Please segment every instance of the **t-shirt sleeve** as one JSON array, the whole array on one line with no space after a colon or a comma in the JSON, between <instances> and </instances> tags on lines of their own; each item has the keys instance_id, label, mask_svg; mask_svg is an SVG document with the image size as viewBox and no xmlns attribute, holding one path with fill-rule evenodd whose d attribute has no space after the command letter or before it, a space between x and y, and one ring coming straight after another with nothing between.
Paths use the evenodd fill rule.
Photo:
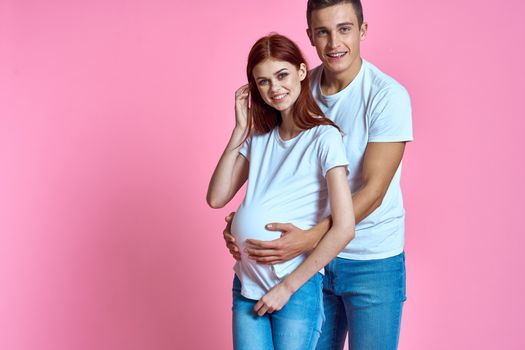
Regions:
<instances>
[{"instance_id":1,"label":"t-shirt sleeve","mask_svg":"<svg viewBox=\"0 0 525 350\"><path fill-rule=\"evenodd\" d=\"M239 153L243 156L248 160L250 160L250 153L252 138L250 137L248 137L244 142L239 151Z\"/></svg>"},{"instance_id":2,"label":"t-shirt sleeve","mask_svg":"<svg viewBox=\"0 0 525 350\"><path fill-rule=\"evenodd\" d=\"M405 88L400 85L395 85L386 88L378 94L372 103L372 107L369 117L369 142L394 142L413 141L412 120L412 112L410 98Z\"/></svg>"},{"instance_id":3,"label":"t-shirt sleeve","mask_svg":"<svg viewBox=\"0 0 525 350\"><path fill-rule=\"evenodd\" d=\"M331 126L327 126L325 131L320 135L319 144L319 149L318 151L320 164L323 176L326 177L326 173L331 169L338 166L345 166L348 173L348 162L345 149L343 142L341 133L336 128Z\"/></svg>"}]
</instances>

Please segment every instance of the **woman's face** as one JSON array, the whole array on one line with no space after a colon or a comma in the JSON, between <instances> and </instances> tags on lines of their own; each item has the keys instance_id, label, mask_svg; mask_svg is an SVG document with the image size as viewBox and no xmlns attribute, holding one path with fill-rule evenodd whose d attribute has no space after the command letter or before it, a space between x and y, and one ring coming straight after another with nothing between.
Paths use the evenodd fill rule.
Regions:
<instances>
[{"instance_id":1,"label":"woman's face","mask_svg":"<svg viewBox=\"0 0 525 350\"><path fill-rule=\"evenodd\" d=\"M282 113L291 111L291 110L301 91L301 82L306 76L306 66L304 63L300 65L299 69L289 62L272 59L266 59L254 67L252 72L254 80L260 94L265 102L269 105Z\"/></svg>"}]
</instances>

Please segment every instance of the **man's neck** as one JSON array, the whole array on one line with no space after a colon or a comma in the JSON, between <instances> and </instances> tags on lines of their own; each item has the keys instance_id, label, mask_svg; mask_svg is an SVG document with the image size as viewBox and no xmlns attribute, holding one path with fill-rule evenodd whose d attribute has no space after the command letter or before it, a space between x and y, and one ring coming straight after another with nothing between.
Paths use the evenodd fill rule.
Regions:
<instances>
[{"instance_id":1,"label":"man's neck","mask_svg":"<svg viewBox=\"0 0 525 350\"><path fill-rule=\"evenodd\" d=\"M338 73L334 73L330 72L326 69L323 69L323 75L321 79L321 89L323 94L328 96L337 93L347 87L355 78L358 74L362 66L363 62L361 56L348 70Z\"/></svg>"}]
</instances>

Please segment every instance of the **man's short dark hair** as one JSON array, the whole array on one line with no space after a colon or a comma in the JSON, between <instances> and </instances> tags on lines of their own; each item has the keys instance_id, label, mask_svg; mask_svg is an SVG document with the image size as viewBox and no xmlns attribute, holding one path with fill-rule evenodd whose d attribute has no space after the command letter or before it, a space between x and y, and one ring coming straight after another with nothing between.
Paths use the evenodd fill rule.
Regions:
<instances>
[{"instance_id":1,"label":"man's short dark hair","mask_svg":"<svg viewBox=\"0 0 525 350\"><path fill-rule=\"evenodd\" d=\"M311 16L313 11L325 8L336 5L347 3L352 4L352 5L357 16L359 29L363 22L363 12L362 5L360 0L308 0L307 5L307 19L308 27L312 26L311 25Z\"/></svg>"}]
</instances>

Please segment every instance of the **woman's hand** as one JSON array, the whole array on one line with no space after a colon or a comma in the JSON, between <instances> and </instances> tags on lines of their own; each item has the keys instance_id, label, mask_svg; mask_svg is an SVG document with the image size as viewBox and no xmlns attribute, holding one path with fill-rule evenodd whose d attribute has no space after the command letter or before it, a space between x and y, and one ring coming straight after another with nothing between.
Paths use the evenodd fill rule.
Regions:
<instances>
[{"instance_id":1,"label":"woman's hand","mask_svg":"<svg viewBox=\"0 0 525 350\"><path fill-rule=\"evenodd\" d=\"M254 311L260 316L262 316L266 313L272 314L272 312L281 310L286 304L289 300L293 293L290 287L286 285L285 281L283 281L277 285L273 288L258 301L254 307Z\"/></svg>"},{"instance_id":2,"label":"woman's hand","mask_svg":"<svg viewBox=\"0 0 525 350\"><path fill-rule=\"evenodd\" d=\"M230 253L233 257L235 260L240 261L241 259L239 248L236 243L236 241L234 237L231 232L231 226L235 212L231 212L225 219L227 223L226 227L223 231L223 237L227 247Z\"/></svg>"},{"instance_id":3,"label":"woman's hand","mask_svg":"<svg viewBox=\"0 0 525 350\"><path fill-rule=\"evenodd\" d=\"M245 130L247 126L248 114L249 89L249 85L247 84L240 87L235 93L235 107L236 123L236 127Z\"/></svg>"}]
</instances>

